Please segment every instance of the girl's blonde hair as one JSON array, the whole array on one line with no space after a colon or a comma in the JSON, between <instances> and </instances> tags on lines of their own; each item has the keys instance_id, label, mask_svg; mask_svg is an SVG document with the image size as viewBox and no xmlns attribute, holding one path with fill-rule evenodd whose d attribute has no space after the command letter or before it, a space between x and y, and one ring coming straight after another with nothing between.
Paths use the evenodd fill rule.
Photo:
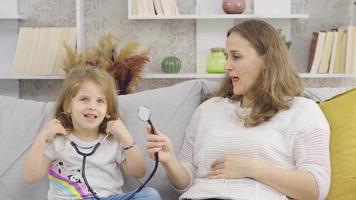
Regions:
<instances>
[{"instance_id":1,"label":"girl's blonde hair","mask_svg":"<svg viewBox=\"0 0 356 200\"><path fill-rule=\"evenodd\" d=\"M69 108L72 98L76 96L81 86L86 82L91 82L97 85L101 89L105 96L107 104L107 115L110 115L110 119L115 119L119 118L119 114L117 100L117 95L118 95L114 79L112 77L106 70L85 66L87 67L75 67L68 73L60 91L56 103L54 113L54 117L58 119L64 127L66 129L70 131L73 130L73 126L69 111ZM104 118L103 122L99 125L99 133L105 133L105 131L108 119Z\"/></svg>"},{"instance_id":2,"label":"girl's blonde hair","mask_svg":"<svg viewBox=\"0 0 356 200\"><path fill-rule=\"evenodd\" d=\"M248 41L252 47L256 50L259 56L263 56L264 65L265 67L255 82L250 89L251 97L254 103L250 114L243 118L245 127L254 127L270 119L280 110L285 110L289 108L291 97L298 96L302 96L304 88L303 82L295 70L287 48L284 42L276 29L266 22L259 20L248 20L233 27L227 32L227 37L229 37L231 33L237 33ZM232 82L230 78L226 75L216 96L226 97L238 101L243 97L239 95L234 95Z\"/></svg>"}]
</instances>

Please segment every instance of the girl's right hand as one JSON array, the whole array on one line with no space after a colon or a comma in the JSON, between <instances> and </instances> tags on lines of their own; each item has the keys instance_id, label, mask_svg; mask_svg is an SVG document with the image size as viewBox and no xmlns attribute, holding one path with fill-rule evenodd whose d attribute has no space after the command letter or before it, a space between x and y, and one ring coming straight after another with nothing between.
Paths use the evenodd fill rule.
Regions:
<instances>
[{"instance_id":1,"label":"girl's right hand","mask_svg":"<svg viewBox=\"0 0 356 200\"><path fill-rule=\"evenodd\" d=\"M39 134L45 138L47 140L51 140L56 136L54 135L59 134L66 135L67 134L65 129L62 125L60 121L57 119L52 119L52 120L45 124L42 128Z\"/></svg>"},{"instance_id":2,"label":"girl's right hand","mask_svg":"<svg viewBox=\"0 0 356 200\"><path fill-rule=\"evenodd\" d=\"M157 128L155 128L156 134L152 134L151 129L151 127L147 127L147 134L148 132L147 140L146 149L147 147L147 152L149 156L152 160L155 160L155 153L158 152L159 157L159 161L162 163L168 163L171 159L175 158L175 156L172 143L168 137L160 132Z\"/></svg>"}]
</instances>

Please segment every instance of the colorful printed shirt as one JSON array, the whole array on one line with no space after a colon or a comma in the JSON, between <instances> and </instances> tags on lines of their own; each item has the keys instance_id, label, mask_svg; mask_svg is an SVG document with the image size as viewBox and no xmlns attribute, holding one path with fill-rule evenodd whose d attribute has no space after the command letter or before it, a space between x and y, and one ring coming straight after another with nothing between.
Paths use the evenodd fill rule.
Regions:
<instances>
[{"instance_id":1,"label":"colorful printed shirt","mask_svg":"<svg viewBox=\"0 0 356 200\"><path fill-rule=\"evenodd\" d=\"M84 153L90 153L94 148L88 148L94 146L104 138L104 135L100 135L96 141L88 142L84 142L71 134L66 137L60 136L56 137L46 148L44 154L50 158L52 162L48 170L48 174L50 182L50 186L48 194L48 200L59 199L84 199L92 196L87 187L82 176L82 164L83 156L78 154L75 149L70 143L72 141L77 144L80 151ZM123 158L122 155L122 146L114 139L107 137L97 149L94 154L86 158L85 169L86 178L90 186L99 197L105 197L116 194L122 194L123 178L119 166Z\"/></svg>"}]
</instances>

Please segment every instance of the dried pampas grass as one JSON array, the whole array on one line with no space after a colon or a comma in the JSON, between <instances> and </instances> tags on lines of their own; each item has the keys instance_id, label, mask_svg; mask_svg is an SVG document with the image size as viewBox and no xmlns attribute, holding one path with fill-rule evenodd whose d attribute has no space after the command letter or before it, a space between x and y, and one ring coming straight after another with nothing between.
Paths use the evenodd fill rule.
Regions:
<instances>
[{"instance_id":1,"label":"dried pampas grass","mask_svg":"<svg viewBox=\"0 0 356 200\"><path fill-rule=\"evenodd\" d=\"M99 39L97 46L87 50L83 53L77 54L76 51L66 46L67 56L65 60L63 69L67 74L73 67L87 66L98 67L107 70L113 77L116 81L117 87L119 91L119 94L133 93L134 87L141 81L144 65L149 62L149 52L148 50L138 53L139 43L136 41L130 41L122 49L117 49L120 39L109 34Z\"/></svg>"}]
</instances>

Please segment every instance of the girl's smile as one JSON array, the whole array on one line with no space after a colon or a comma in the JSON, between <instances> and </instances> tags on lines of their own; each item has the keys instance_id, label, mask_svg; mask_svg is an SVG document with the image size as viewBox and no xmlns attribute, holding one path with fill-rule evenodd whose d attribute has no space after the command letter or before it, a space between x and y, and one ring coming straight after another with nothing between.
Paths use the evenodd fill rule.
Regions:
<instances>
[{"instance_id":1,"label":"girl's smile","mask_svg":"<svg viewBox=\"0 0 356 200\"><path fill-rule=\"evenodd\" d=\"M71 115L74 130L73 131L77 136L83 138L93 137L98 136L99 126L104 119L106 115L107 111L107 103L103 92L94 82L87 81L81 86L77 94L73 97L70 105Z\"/></svg>"}]
</instances>

